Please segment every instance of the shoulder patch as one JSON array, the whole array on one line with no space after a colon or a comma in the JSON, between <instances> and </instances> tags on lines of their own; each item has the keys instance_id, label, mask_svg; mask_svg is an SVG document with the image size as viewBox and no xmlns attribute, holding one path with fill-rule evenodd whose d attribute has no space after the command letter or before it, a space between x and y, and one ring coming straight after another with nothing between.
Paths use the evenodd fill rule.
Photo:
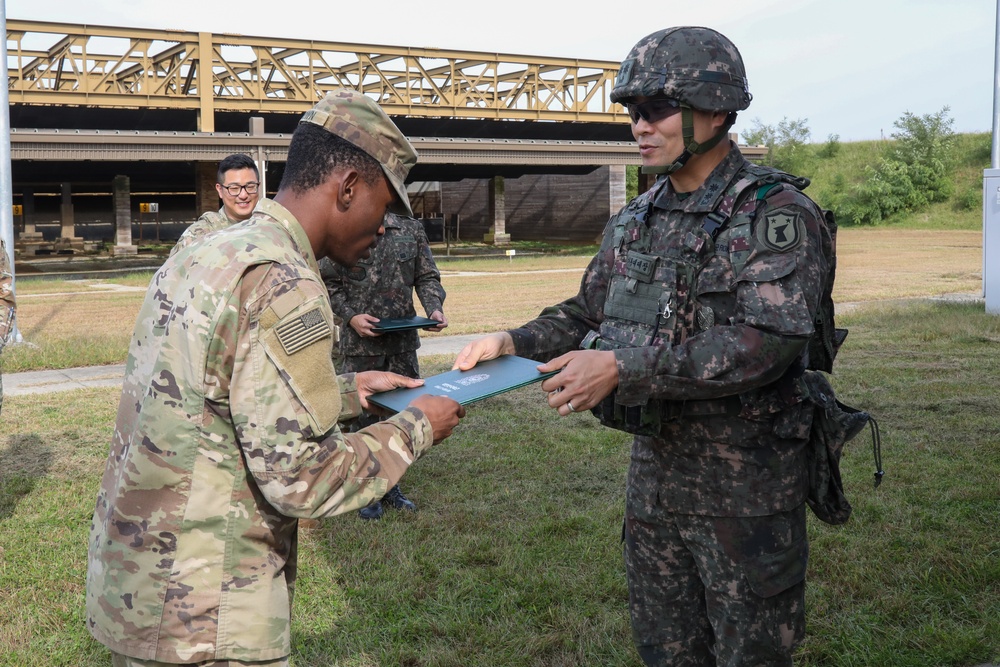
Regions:
<instances>
[{"instance_id":1,"label":"shoulder patch","mask_svg":"<svg viewBox=\"0 0 1000 667\"><path fill-rule=\"evenodd\" d=\"M299 351L318 340L333 333L331 328L323 316L319 308L314 308L299 316L278 324L275 329L276 335L286 354L291 355Z\"/></svg>"},{"instance_id":2,"label":"shoulder patch","mask_svg":"<svg viewBox=\"0 0 1000 667\"><path fill-rule=\"evenodd\" d=\"M758 244L776 252L785 252L798 246L803 242L805 235L804 224L798 212L790 209L781 208L767 214L762 222L757 225L756 236Z\"/></svg>"}]
</instances>

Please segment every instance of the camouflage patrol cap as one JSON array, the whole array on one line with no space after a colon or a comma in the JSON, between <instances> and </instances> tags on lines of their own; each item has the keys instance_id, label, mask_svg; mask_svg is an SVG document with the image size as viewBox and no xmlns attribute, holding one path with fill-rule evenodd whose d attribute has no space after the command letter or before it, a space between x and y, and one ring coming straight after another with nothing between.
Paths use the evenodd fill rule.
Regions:
<instances>
[{"instance_id":1,"label":"camouflage patrol cap","mask_svg":"<svg viewBox=\"0 0 1000 667\"><path fill-rule=\"evenodd\" d=\"M414 148L375 101L354 89L343 88L329 94L312 109L304 114L300 121L315 124L353 144L379 162L388 180L398 196L398 201L389 207L393 212L413 216L405 186L406 177L417 160L417 154Z\"/></svg>"},{"instance_id":2,"label":"camouflage patrol cap","mask_svg":"<svg viewBox=\"0 0 1000 667\"><path fill-rule=\"evenodd\" d=\"M610 96L611 101L624 104L638 97L664 96L675 99L695 109L734 112L747 109L752 98L749 92L743 60L735 45L727 38L715 30L703 27L684 26L665 29L650 34L636 44L622 63Z\"/></svg>"}]
</instances>

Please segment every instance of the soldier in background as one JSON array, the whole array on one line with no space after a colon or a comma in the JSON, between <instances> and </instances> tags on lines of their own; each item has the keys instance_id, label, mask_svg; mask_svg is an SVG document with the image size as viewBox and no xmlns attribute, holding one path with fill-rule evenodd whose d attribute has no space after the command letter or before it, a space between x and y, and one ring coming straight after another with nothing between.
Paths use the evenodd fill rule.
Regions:
<instances>
[{"instance_id":1,"label":"soldier in background","mask_svg":"<svg viewBox=\"0 0 1000 667\"><path fill-rule=\"evenodd\" d=\"M327 260L321 262L320 269L328 291L333 312L345 325L341 330L338 371L344 373L372 370L387 371L413 378L420 378L417 351L421 342L417 330L383 333L371 330L381 319L411 317L415 315L413 295L414 289L428 318L442 323L429 331L440 331L448 325L442 310L446 295L422 223L414 218L389 213L384 222L385 232L369 258L363 259L354 267L346 268ZM359 511L359 516L366 520L379 520L384 514L383 502L399 509L415 511L416 505L404 495L397 483L385 496ZM377 422L378 416L367 412L350 425L353 431Z\"/></svg>"},{"instance_id":2,"label":"soldier in background","mask_svg":"<svg viewBox=\"0 0 1000 667\"><path fill-rule=\"evenodd\" d=\"M135 325L112 442L93 517L89 541L86 606L88 632L113 651L113 665L216 664L274 667L288 665L292 595L296 576L298 520L353 511L384 495L420 455L449 435L465 412L457 402L442 396L421 396L400 413L356 433L343 433L337 422L358 416L373 392L421 385L421 381L379 371L337 376L332 363L333 317L316 258L326 257L346 266L353 266L375 246L387 209L410 213L403 183L417 156L411 145L374 101L355 90L343 89L329 95L304 115L292 137L282 183L274 200L263 200L251 220L212 234L172 255L154 275Z\"/></svg>"},{"instance_id":3,"label":"soldier in background","mask_svg":"<svg viewBox=\"0 0 1000 667\"><path fill-rule=\"evenodd\" d=\"M748 162L727 135L738 113L750 104L744 65L737 48L725 36L705 27L663 29L640 40L622 64L610 98L627 108L645 172L661 175L651 189L630 202L608 222L601 248L586 270L577 295L544 311L523 327L473 341L459 354L454 367L464 369L507 352L549 362L539 369L562 371L541 383L549 404L562 415L591 408L604 424L634 434L627 484L623 535L634 642L647 665L788 665L805 629L807 446L813 412L803 381L822 298L832 279L833 241L819 208L799 190L808 182Z\"/></svg>"},{"instance_id":4,"label":"soldier in background","mask_svg":"<svg viewBox=\"0 0 1000 667\"><path fill-rule=\"evenodd\" d=\"M10 261L4 241L0 238L0 355L4 349L15 329L14 324L16 312L16 303L13 288L13 275ZM2 372L0 375L0 411L2 411L3 397Z\"/></svg>"},{"instance_id":5,"label":"soldier in background","mask_svg":"<svg viewBox=\"0 0 1000 667\"><path fill-rule=\"evenodd\" d=\"M259 192L260 180L258 168L252 159L243 153L228 155L220 162L217 172L216 190L224 205L217 211L209 211L204 213L184 231L170 253L173 254L206 234L232 225L250 218L260 198Z\"/></svg>"}]
</instances>

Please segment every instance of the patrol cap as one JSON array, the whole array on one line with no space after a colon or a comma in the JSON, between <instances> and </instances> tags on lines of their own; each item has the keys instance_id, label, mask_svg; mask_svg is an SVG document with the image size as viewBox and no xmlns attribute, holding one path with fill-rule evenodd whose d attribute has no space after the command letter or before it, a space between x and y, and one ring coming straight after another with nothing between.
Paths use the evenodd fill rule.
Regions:
<instances>
[{"instance_id":1,"label":"patrol cap","mask_svg":"<svg viewBox=\"0 0 1000 667\"><path fill-rule=\"evenodd\" d=\"M301 118L300 122L312 123L349 142L369 155L379 162L385 175L398 196L398 201L389 207L393 212L413 217L405 186L406 177L417 160L417 152L377 103L367 96L353 89L341 88L329 94Z\"/></svg>"}]
</instances>

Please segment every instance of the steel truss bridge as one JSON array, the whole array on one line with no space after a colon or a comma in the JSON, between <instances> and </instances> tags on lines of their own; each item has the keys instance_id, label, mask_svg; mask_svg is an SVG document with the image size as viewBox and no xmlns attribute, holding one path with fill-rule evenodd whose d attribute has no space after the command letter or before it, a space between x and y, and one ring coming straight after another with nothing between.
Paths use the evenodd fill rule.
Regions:
<instances>
[{"instance_id":1,"label":"steel truss bridge","mask_svg":"<svg viewBox=\"0 0 1000 667\"><path fill-rule=\"evenodd\" d=\"M211 33L65 24L7 19L9 98L12 104L196 110L200 132L214 132L216 112L304 113L328 92L337 87L352 87L374 98L391 116L623 124L628 119L622 107L608 100L619 65L615 62L435 49L258 37Z\"/></svg>"}]
</instances>

